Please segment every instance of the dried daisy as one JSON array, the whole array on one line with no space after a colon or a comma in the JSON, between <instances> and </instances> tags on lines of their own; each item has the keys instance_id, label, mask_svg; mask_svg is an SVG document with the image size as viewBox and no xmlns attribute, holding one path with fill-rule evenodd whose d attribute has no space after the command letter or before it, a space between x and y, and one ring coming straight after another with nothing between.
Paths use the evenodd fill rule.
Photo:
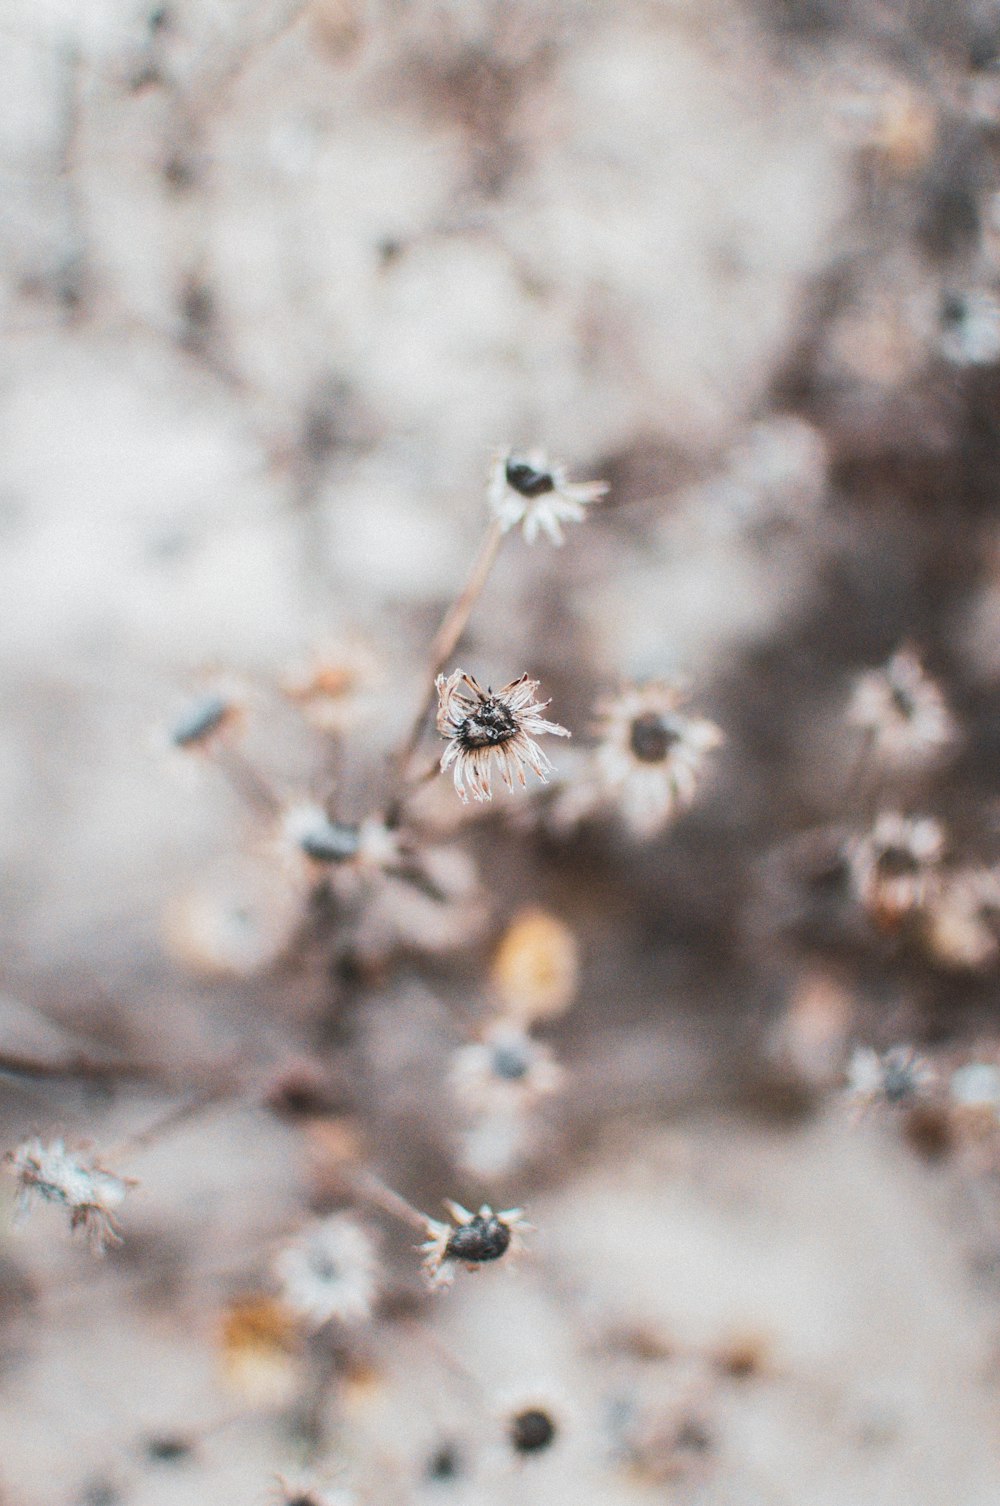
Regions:
<instances>
[{"instance_id":1,"label":"dried daisy","mask_svg":"<svg viewBox=\"0 0 1000 1506\"><path fill-rule=\"evenodd\" d=\"M106 1245L119 1239L113 1216L133 1183L103 1168L85 1152L68 1150L62 1138L56 1139L47 1145L36 1137L24 1142L5 1158L18 1184L17 1220L26 1217L34 1200L58 1204L69 1211L71 1231L83 1230L96 1252L101 1253Z\"/></svg>"},{"instance_id":2,"label":"dried daisy","mask_svg":"<svg viewBox=\"0 0 1000 1506\"><path fill-rule=\"evenodd\" d=\"M638 836L649 838L665 827L677 812L693 803L707 754L721 745L724 736L713 722L681 713L678 709L681 696L676 688L656 682L628 688L621 695L599 706L601 740L594 757L600 803L610 798L620 809L629 828Z\"/></svg>"},{"instance_id":3,"label":"dried daisy","mask_svg":"<svg viewBox=\"0 0 1000 1506\"><path fill-rule=\"evenodd\" d=\"M488 1029L482 1040L459 1048L453 1055L449 1076L456 1097L467 1106L478 1111L507 1107L522 1108L557 1091L562 1083L564 1075L547 1046L535 1040L516 1024L501 1019Z\"/></svg>"},{"instance_id":4,"label":"dried daisy","mask_svg":"<svg viewBox=\"0 0 1000 1506\"><path fill-rule=\"evenodd\" d=\"M282 837L293 851L321 867L347 861L357 856L360 846L360 829L356 825L332 820L320 806L308 803L292 805L283 814L281 824Z\"/></svg>"},{"instance_id":5,"label":"dried daisy","mask_svg":"<svg viewBox=\"0 0 1000 1506\"><path fill-rule=\"evenodd\" d=\"M908 1046L895 1046L881 1054L870 1047L858 1046L852 1052L846 1071L846 1092L849 1098L860 1107L866 1107L879 1102L895 1106L909 1104L927 1095L936 1083L936 1074L932 1065Z\"/></svg>"},{"instance_id":6,"label":"dried daisy","mask_svg":"<svg viewBox=\"0 0 1000 1506\"><path fill-rule=\"evenodd\" d=\"M857 678L847 713L848 721L863 730L870 738L873 752L884 764L897 769L923 767L933 763L957 737L957 726L937 683L925 673L918 657L912 649L904 647L896 652L883 667L865 673Z\"/></svg>"},{"instance_id":7,"label":"dried daisy","mask_svg":"<svg viewBox=\"0 0 1000 1506\"><path fill-rule=\"evenodd\" d=\"M490 688L484 692L473 677L458 669L449 676L439 675L436 682L439 700L436 729L449 740L439 766L444 771L454 764L454 785L463 802L467 800L466 780L475 801L491 800L491 765L494 761L504 783L512 790L515 776L524 787L526 766L544 782L552 765L533 737L546 733L566 738L571 734L564 728L540 717L550 702L538 703L534 698L539 682L523 675L494 694Z\"/></svg>"},{"instance_id":8,"label":"dried daisy","mask_svg":"<svg viewBox=\"0 0 1000 1506\"><path fill-rule=\"evenodd\" d=\"M533 545L541 531L557 546L563 543L562 525L568 522L581 522L585 516L585 507L606 495L609 486L603 482L571 483L562 464L550 464L542 452L533 451L522 457L508 451L498 457L491 471L488 496L491 508L504 533L520 525L526 542Z\"/></svg>"},{"instance_id":9,"label":"dried daisy","mask_svg":"<svg viewBox=\"0 0 1000 1506\"><path fill-rule=\"evenodd\" d=\"M333 1214L304 1231L279 1253L275 1267L286 1304L316 1329L335 1318L344 1323L358 1323L370 1317L377 1289L377 1264L374 1246L370 1237L352 1218L343 1214Z\"/></svg>"},{"instance_id":10,"label":"dried daisy","mask_svg":"<svg viewBox=\"0 0 1000 1506\"><path fill-rule=\"evenodd\" d=\"M897 925L907 916L926 906L938 891L939 879L937 868L944 851L944 830L939 822L930 817L908 818L894 812L882 812L868 833L853 839L847 845L846 854L852 887L859 901L880 925L891 928Z\"/></svg>"},{"instance_id":11,"label":"dried daisy","mask_svg":"<svg viewBox=\"0 0 1000 1506\"><path fill-rule=\"evenodd\" d=\"M527 1226L521 1209L511 1209L497 1213L486 1203L474 1214L456 1203L448 1201L445 1205L452 1221L446 1224L432 1219L426 1219L428 1237L421 1247L425 1277L432 1287L442 1287L452 1284L457 1264L464 1264L468 1270L499 1259L509 1253L516 1254L522 1246L521 1233Z\"/></svg>"}]
</instances>

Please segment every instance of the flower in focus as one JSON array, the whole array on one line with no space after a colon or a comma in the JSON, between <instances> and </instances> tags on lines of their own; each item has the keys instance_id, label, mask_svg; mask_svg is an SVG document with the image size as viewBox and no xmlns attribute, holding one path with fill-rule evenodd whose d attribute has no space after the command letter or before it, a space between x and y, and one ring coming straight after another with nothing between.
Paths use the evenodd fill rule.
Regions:
<instances>
[{"instance_id":1,"label":"flower in focus","mask_svg":"<svg viewBox=\"0 0 1000 1506\"><path fill-rule=\"evenodd\" d=\"M875 755L889 766L896 768L925 766L935 761L957 737L957 727L938 684L925 673L917 656L910 648L901 648L881 668L866 672L857 678L847 714L848 720L869 735Z\"/></svg>"},{"instance_id":2,"label":"flower in focus","mask_svg":"<svg viewBox=\"0 0 1000 1506\"><path fill-rule=\"evenodd\" d=\"M47 1146L37 1136L24 1142L5 1158L18 1183L17 1219L24 1219L35 1199L57 1204L69 1210L71 1231L83 1230L95 1251L101 1253L107 1243L119 1240L112 1214L123 1202L131 1182L108 1171L83 1152L68 1150L63 1139L55 1139Z\"/></svg>"},{"instance_id":3,"label":"flower in focus","mask_svg":"<svg viewBox=\"0 0 1000 1506\"><path fill-rule=\"evenodd\" d=\"M861 1107L880 1102L896 1106L910 1103L926 1095L936 1082L936 1074L932 1066L910 1047L896 1046L881 1054L869 1047L859 1046L852 1053L846 1070L846 1090L849 1097Z\"/></svg>"},{"instance_id":4,"label":"flower in focus","mask_svg":"<svg viewBox=\"0 0 1000 1506\"><path fill-rule=\"evenodd\" d=\"M603 482L571 483L562 464L550 464L542 452L533 451L522 457L508 451L498 457L491 471L488 496L491 508L505 533L521 524L526 543L533 544L541 531L557 546L563 544L562 523L583 521L585 507L606 495L609 486Z\"/></svg>"},{"instance_id":5,"label":"flower in focus","mask_svg":"<svg viewBox=\"0 0 1000 1506\"><path fill-rule=\"evenodd\" d=\"M929 903L938 890L937 867L944 851L944 831L940 823L931 817L906 818L896 812L882 812L869 832L850 841L846 853L853 888L859 901L881 926L891 930L906 917Z\"/></svg>"},{"instance_id":6,"label":"flower in focus","mask_svg":"<svg viewBox=\"0 0 1000 1506\"><path fill-rule=\"evenodd\" d=\"M533 737L545 733L563 737L571 736L567 729L540 717L549 702L539 703L533 699L539 683L523 675L495 693L483 690L472 676L458 669L449 676L439 675L436 682L439 699L436 729L449 741L441 760L442 772L454 764L454 785L463 802L467 800L466 779L474 800L491 800L491 764L495 761L503 782L512 790L515 776L523 787L527 766L544 782L552 765Z\"/></svg>"},{"instance_id":7,"label":"flower in focus","mask_svg":"<svg viewBox=\"0 0 1000 1506\"><path fill-rule=\"evenodd\" d=\"M344 1214L334 1214L305 1230L281 1251L276 1262L276 1272L281 1283L283 1298L289 1307L317 1328L334 1318L344 1323L359 1323L370 1316L377 1291L376 1256L371 1238L354 1220Z\"/></svg>"},{"instance_id":8,"label":"flower in focus","mask_svg":"<svg viewBox=\"0 0 1000 1506\"><path fill-rule=\"evenodd\" d=\"M517 1025L507 1021L499 1021L487 1031L482 1041L460 1047L453 1056L450 1075L453 1088L459 1100L478 1111L497 1107L524 1107L559 1090L564 1075L547 1046L536 1041Z\"/></svg>"},{"instance_id":9,"label":"flower in focus","mask_svg":"<svg viewBox=\"0 0 1000 1506\"><path fill-rule=\"evenodd\" d=\"M712 721L686 715L677 710L680 696L677 689L661 683L631 687L599 707L601 741L594 758L601 795L612 799L621 810L627 825L639 837L652 837L665 826L677 812L693 803L707 754L721 745L724 735Z\"/></svg>"},{"instance_id":10,"label":"flower in focus","mask_svg":"<svg viewBox=\"0 0 1000 1506\"><path fill-rule=\"evenodd\" d=\"M497 1213L488 1205L483 1205L475 1215L455 1202L445 1202L452 1222L448 1223L427 1219L428 1238L421 1246L425 1278L432 1287L449 1286L454 1278L456 1264L461 1263L469 1269L500 1259L509 1252L516 1255L522 1247L521 1232L526 1226L521 1209L512 1209Z\"/></svg>"}]
</instances>

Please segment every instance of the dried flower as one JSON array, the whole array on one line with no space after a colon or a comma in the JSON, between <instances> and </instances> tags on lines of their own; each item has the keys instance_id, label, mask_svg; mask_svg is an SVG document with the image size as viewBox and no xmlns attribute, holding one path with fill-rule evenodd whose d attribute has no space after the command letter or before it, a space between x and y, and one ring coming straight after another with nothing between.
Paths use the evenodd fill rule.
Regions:
<instances>
[{"instance_id":1,"label":"dried flower","mask_svg":"<svg viewBox=\"0 0 1000 1506\"><path fill-rule=\"evenodd\" d=\"M987 288L975 288L965 292L948 292L942 301L940 347L942 355L954 365L990 366L1000 360L1000 300Z\"/></svg>"},{"instance_id":2,"label":"dried flower","mask_svg":"<svg viewBox=\"0 0 1000 1506\"><path fill-rule=\"evenodd\" d=\"M927 904L937 891L938 879L936 869L944 851L944 830L939 822L930 817L906 818L896 812L882 812L870 832L849 842L846 851L852 884L858 899L881 926L891 928L899 924L902 919Z\"/></svg>"},{"instance_id":3,"label":"dried flower","mask_svg":"<svg viewBox=\"0 0 1000 1506\"><path fill-rule=\"evenodd\" d=\"M926 1095L936 1082L936 1074L933 1067L910 1047L896 1046L881 1054L869 1047L859 1046L852 1053L846 1072L846 1090L849 1097L862 1107L881 1102L895 1106L910 1103Z\"/></svg>"},{"instance_id":4,"label":"dried flower","mask_svg":"<svg viewBox=\"0 0 1000 1506\"><path fill-rule=\"evenodd\" d=\"M18 1182L17 1219L26 1218L34 1199L57 1204L69 1210L71 1231L84 1230L95 1252L101 1252L107 1243L120 1239L112 1215L121 1204L132 1182L109 1172L83 1151L69 1151L61 1137L46 1145L37 1136L23 1143L5 1158Z\"/></svg>"},{"instance_id":5,"label":"dried flower","mask_svg":"<svg viewBox=\"0 0 1000 1506\"><path fill-rule=\"evenodd\" d=\"M494 694L491 689L483 691L474 678L460 669L447 676L439 675L436 682L439 698L437 729L449 741L441 760L442 772L454 764L454 783L462 802L467 801L466 778L474 800L491 800L491 763L495 760L502 780L512 791L514 776L524 787L526 766L544 782L552 765L533 737L545 733L563 737L571 736L566 729L541 717L549 702L539 703L533 699L539 683L523 675Z\"/></svg>"},{"instance_id":6,"label":"dried flower","mask_svg":"<svg viewBox=\"0 0 1000 1506\"><path fill-rule=\"evenodd\" d=\"M938 684L925 673L919 659L911 648L901 648L882 668L866 672L857 678L847 713L848 720L869 734L875 756L892 768L921 767L933 763L957 737L957 727Z\"/></svg>"},{"instance_id":7,"label":"dried flower","mask_svg":"<svg viewBox=\"0 0 1000 1506\"><path fill-rule=\"evenodd\" d=\"M677 708L681 698L678 689L657 682L631 687L599 707L601 742L595 753L596 788L594 804L610 800L619 807L629 828L638 836L649 838L661 830L679 810L692 804L707 754L722 744L724 736L714 722L682 714Z\"/></svg>"},{"instance_id":8,"label":"dried flower","mask_svg":"<svg viewBox=\"0 0 1000 1506\"><path fill-rule=\"evenodd\" d=\"M547 1046L536 1041L516 1024L501 1019L488 1029L482 1041L464 1046L455 1052L450 1071L451 1082L457 1098L478 1111L498 1107L523 1107L558 1090L564 1075Z\"/></svg>"},{"instance_id":9,"label":"dried flower","mask_svg":"<svg viewBox=\"0 0 1000 1506\"><path fill-rule=\"evenodd\" d=\"M521 1249L521 1231L527 1227L521 1209L511 1209L497 1213L486 1203L474 1214L456 1203L448 1201L445 1205L453 1222L447 1224L427 1219L428 1238L421 1247L424 1273L431 1287L449 1286L454 1278L456 1264L461 1263L469 1269L500 1259L509 1252L515 1254Z\"/></svg>"},{"instance_id":10,"label":"dried flower","mask_svg":"<svg viewBox=\"0 0 1000 1506\"><path fill-rule=\"evenodd\" d=\"M319 805L305 803L291 806L284 814L282 821L282 835L294 850L313 862L323 866L346 861L357 856L361 843L360 828L356 825L332 820Z\"/></svg>"},{"instance_id":11,"label":"dried flower","mask_svg":"<svg viewBox=\"0 0 1000 1506\"><path fill-rule=\"evenodd\" d=\"M276 1271L282 1286L283 1297L288 1306L316 1328L335 1318L344 1323L359 1323L370 1316L377 1289L375 1250L370 1236L351 1218L343 1214L334 1214L307 1229L281 1251L276 1262Z\"/></svg>"},{"instance_id":12,"label":"dried flower","mask_svg":"<svg viewBox=\"0 0 1000 1506\"><path fill-rule=\"evenodd\" d=\"M541 531L557 546L563 544L562 523L583 521L585 507L606 495L609 486L604 482L570 483L563 465L549 463L542 452L533 451L522 457L508 451L498 457L491 471L489 486L489 502L504 533L521 524L526 543L533 544Z\"/></svg>"}]
</instances>

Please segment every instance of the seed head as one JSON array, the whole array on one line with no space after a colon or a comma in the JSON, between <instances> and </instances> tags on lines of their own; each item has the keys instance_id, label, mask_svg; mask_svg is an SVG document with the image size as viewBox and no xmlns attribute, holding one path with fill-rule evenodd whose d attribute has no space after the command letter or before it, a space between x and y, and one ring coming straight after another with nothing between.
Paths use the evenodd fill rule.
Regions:
<instances>
[{"instance_id":1,"label":"seed head","mask_svg":"<svg viewBox=\"0 0 1000 1506\"><path fill-rule=\"evenodd\" d=\"M848 842L845 852L853 890L858 900L881 927L892 930L908 916L927 906L938 892L940 883L938 867L944 851L945 834L942 825L932 817L906 818L895 812L882 812L869 832Z\"/></svg>"},{"instance_id":2,"label":"seed head","mask_svg":"<svg viewBox=\"0 0 1000 1506\"><path fill-rule=\"evenodd\" d=\"M488 1205L483 1205L475 1215L456 1203L446 1202L452 1222L447 1224L432 1220L427 1220L428 1238L421 1247L425 1276L432 1287L449 1286L454 1278L456 1264L460 1263L471 1269L503 1258L508 1252L515 1254L521 1249L521 1231L527 1227L521 1209L512 1209L497 1213Z\"/></svg>"},{"instance_id":3,"label":"seed head","mask_svg":"<svg viewBox=\"0 0 1000 1506\"><path fill-rule=\"evenodd\" d=\"M473 677L458 669L449 676L439 675L436 682L439 699L436 729L449 741L441 760L442 772L454 764L454 784L462 802L467 801L466 780L474 800L485 801L492 799L491 776L494 761L504 783L512 790L515 776L521 786L525 785L525 768L530 768L544 783L552 765L533 737L546 733L564 737L571 736L566 729L541 717L549 702L537 703L534 698L539 683L525 674L496 692L482 689Z\"/></svg>"},{"instance_id":4,"label":"seed head","mask_svg":"<svg viewBox=\"0 0 1000 1506\"><path fill-rule=\"evenodd\" d=\"M958 729L938 684L924 672L919 658L911 648L905 647L897 651L883 667L862 674L856 681L847 713L848 721L870 735L874 755L886 766L896 769L927 767L936 761L957 738Z\"/></svg>"},{"instance_id":5,"label":"seed head","mask_svg":"<svg viewBox=\"0 0 1000 1506\"><path fill-rule=\"evenodd\" d=\"M928 1095L936 1083L937 1075L932 1065L908 1046L896 1046L881 1054L870 1047L860 1046L855 1048L848 1063L846 1089L849 1098L862 1108L881 1102L893 1106L908 1105Z\"/></svg>"}]
</instances>

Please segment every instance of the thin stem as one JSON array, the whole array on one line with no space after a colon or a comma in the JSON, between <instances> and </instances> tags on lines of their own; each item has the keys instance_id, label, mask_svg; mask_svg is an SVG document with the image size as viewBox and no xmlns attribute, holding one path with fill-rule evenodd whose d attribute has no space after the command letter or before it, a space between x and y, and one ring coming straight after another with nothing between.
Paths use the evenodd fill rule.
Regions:
<instances>
[{"instance_id":1,"label":"thin stem","mask_svg":"<svg viewBox=\"0 0 1000 1506\"><path fill-rule=\"evenodd\" d=\"M120 1160L146 1149L179 1126L221 1103L239 1098L243 1094L244 1084L238 1080L228 1080L223 1079L180 1104L175 1106L151 1123L146 1129L126 1137L104 1153L110 1159Z\"/></svg>"},{"instance_id":2,"label":"thin stem","mask_svg":"<svg viewBox=\"0 0 1000 1506\"><path fill-rule=\"evenodd\" d=\"M276 815L281 808L282 802L276 791L250 763L240 751L232 748L220 747L213 754L214 760L238 795L253 809L270 817Z\"/></svg>"},{"instance_id":3,"label":"thin stem","mask_svg":"<svg viewBox=\"0 0 1000 1506\"><path fill-rule=\"evenodd\" d=\"M362 1198L426 1236L432 1221L400 1195L390 1188L371 1172L365 1170L345 1171L345 1177L352 1189Z\"/></svg>"},{"instance_id":4,"label":"thin stem","mask_svg":"<svg viewBox=\"0 0 1000 1506\"><path fill-rule=\"evenodd\" d=\"M504 536L500 523L494 519L489 527L461 592L445 615L431 645L430 662L421 703L408 735L398 755L399 773L404 780L423 733L428 713L434 703L437 677L454 651L468 622L471 612L483 589L498 555Z\"/></svg>"},{"instance_id":5,"label":"thin stem","mask_svg":"<svg viewBox=\"0 0 1000 1506\"><path fill-rule=\"evenodd\" d=\"M46 1060L9 1050L1 1050L0 1055L0 1072L35 1079L72 1079L102 1083L134 1082L159 1083L169 1080L169 1072L164 1067L149 1063L125 1061L103 1061L80 1054L60 1059Z\"/></svg>"}]
</instances>

